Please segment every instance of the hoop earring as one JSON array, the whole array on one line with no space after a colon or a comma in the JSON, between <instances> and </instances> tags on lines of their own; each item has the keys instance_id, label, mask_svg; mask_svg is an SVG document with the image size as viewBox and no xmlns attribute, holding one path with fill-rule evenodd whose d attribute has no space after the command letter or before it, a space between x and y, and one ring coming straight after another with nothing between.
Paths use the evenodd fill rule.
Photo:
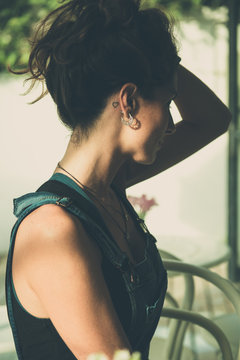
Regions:
<instances>
[{"instance_id":1,"label":"hoop earring","mask_svg":"<svg viewBox=\"0 0 240 360\"><path fill-rule=\"evenodd\" d=\"M140 128L141 124L139 120L135 118L134 119L130 113L129 114L130 123L129 125L132 129L136 130Z\"/></svg>"},{"instance_id":2,"label":"hoop earring","mask_svg":"<svg viewBox=\"0 0 240 360\"><path fill-rule=\"evenodd\" d=\"M139 129L141 125L140 121L135 118L134 119L132 115L131 114L130 112L129 115L127 116L129 116L128 120L126 120L124 119L124 115L122 111L121 114L121 122L125 125L126 125L135 130Z\"/></svg>"}]
</instances>

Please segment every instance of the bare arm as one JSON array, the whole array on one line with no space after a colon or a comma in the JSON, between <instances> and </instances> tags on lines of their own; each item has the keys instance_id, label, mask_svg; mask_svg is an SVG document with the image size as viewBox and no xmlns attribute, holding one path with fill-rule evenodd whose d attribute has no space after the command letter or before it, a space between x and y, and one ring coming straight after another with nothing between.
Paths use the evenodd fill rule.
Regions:
<instances>
[{"instance_id":1,"label":"bare arm","mask_svg":"<svg viewBox=\"0 0 240 360\"><path fill-rule=\"evenodd\" d=\"M180 113L183 120L177 124L175 133L169 136L166 136L163 146L159 151L156 159L154 163L150 165L144 165L133 163L128 163L126 170L126 188L139 182L147 179L163 171L191 155L209 143L225 132L228 128L231 117L230 111L212 91L200 80L193 74L180 65L177 74L177 96L174 101Z\"/></svg>"},{"instance_id":2,"label":"bare arm","mask_svg":"<svg viewBox=\"0 0 240 360\"><path fill-rule=\"evenodd\" d=\"M111 358L115 350L126 348L131 351L129 343L113 306L110 295L101 270L101 253L95 244L87 235L78 220L67 213L61 208L54 205L48 205L39 209L37 213L32 217L30 227L25 233L31 234L31 244L24 250L26 271L29 276L29 284L40 300L49 317L62 338L77 359L85 359L91 352L103 352Z\"/></svg>"}]
</instances>

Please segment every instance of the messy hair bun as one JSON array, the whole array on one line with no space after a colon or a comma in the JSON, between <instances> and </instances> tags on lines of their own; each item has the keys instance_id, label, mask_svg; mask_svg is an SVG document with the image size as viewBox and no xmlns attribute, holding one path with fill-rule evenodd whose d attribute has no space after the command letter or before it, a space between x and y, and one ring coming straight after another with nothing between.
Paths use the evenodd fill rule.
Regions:
<instances>
[{"instance_id":1,"label":"messy hair bun","mask_svg":"<svg viewBox=\"0 0 240 360\"><path fill-rule=\"evenodd\" d=\"M137 85L140 93L144 98L151 98L153 86L166 84L172 76L179 60L173 38L170 23L166 15L158 9L139 9L140 1L130 0L71 0L50 13L39 25L32 42L32 46L27 69L17 73L30 73L28 80L32 80L31 89L37 80L46 83L47 88L35 102L49 92L57 105L59 115L64 124L72 129L79 125L83 133L87 133L94 123L96 118L104 108L108 97L120 89L125 82L132 82Z\"/></svg>"},{"instance_id":2,"label":"messy hair bun","mask_svg":"<svg viewBox=\"0 0 240 360\"><path fill-rule=\"evenodd\" d=\"M136 14L139 9L140 3L140 1L123 0L119 1L103 0L99 0L101 1L95 1L95 3L97 3L100 13L104 14L105 20L105 24L107 25L112 23L125 24L123 23L128 24L131 20Z\"/></svg>"}]
</instances>

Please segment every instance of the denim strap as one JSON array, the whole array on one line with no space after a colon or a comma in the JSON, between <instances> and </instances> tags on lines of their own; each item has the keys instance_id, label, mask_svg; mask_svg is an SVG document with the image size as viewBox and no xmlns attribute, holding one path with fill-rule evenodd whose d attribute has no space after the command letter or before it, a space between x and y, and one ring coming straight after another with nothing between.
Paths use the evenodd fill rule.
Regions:
<instances>
[{"instance_id":1,"label":"denim strap","mask_svg":"<svg viewBox=\"0 0 240 360\"><path fill-rule=\"evenodd\" d=\"M116 243L112 242L99 225L93 222L91 218L76 206L74 204L71 198L67 197L60 197L54 194L46 192L39 192L34 193L30 193L22 196L17 199L14 199L14 213L18 218L11 232L10 244L7 262L6 273L6 280L5 284L6 292L6 297L9 321L11 325L14 340L17 354L19 360L23 359L21 347L19 343L16 325L13 314L13 307L11 295L12 264L13 253L16 235L19 226L24 218L40 206L47 204L54 204L61 206L72 214L78 217L83 224L87 226L89 232L97 242L100 248L114 266L124 271L127 258L125 254L121 252Z\"/></svg>"}]
</instances>

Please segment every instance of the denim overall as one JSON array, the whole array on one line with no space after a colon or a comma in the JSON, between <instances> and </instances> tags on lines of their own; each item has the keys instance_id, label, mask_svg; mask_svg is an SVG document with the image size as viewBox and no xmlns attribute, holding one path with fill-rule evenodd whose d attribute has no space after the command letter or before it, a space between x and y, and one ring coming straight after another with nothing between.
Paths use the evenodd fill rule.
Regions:
<instances>
[{"instance_id":1,"label":"denim overall","mask_svg":"<svg viewBox=\"0 0 240 360\"><path fill-rule=\"evenodd\" d=\"M126 198L121 193L116 194L120 197L129 213L140 225L145 237L145 257L140 263L132 264L125 253L121 251L119 247L108 232L103 222L97 220L92 216L93 212L97 213L98 211L94 204L84 191L72 180L68 177L62 174L54 174L50 180L66 185L77 193L89 203L92 208L91 214L81 209L73 197L56 195L52 192L45 192L41 191L27 194L17 199L14 199L14 213L18 218L12 230L6 270L6 297L9 321L11 326L17 354L20 360L30 359L24 356L22 349L22 345L19 339L18 326L15 320L15 316L13 306L13 296L16 296L12 280L12 261L15 239L18 228L22 220L29 214L37 208L45 204L55 204L62 207L71 214L76 215L90 235L96 242L102 252L103 258L106 257L113 267L119 271L124 283L126 293L129 299L131 309L130 314L129 326L124 329L132 347L133 351L140 351L144 360L148 359L149 345L159 320L165 296L167 285L167 275L155 244L156 241L147 229L144 223L140 221L136 213ZM70 356L65 359L76 359L68 348ZM36 318L36 323L41 319ZM47 360L48 359L39 357L37 358ZM41 349L35 349L37 353ZM17 298L18 304L22 306ZM112 290L109 288L110 295ZM63 359L60 355L59 360Z\"/></svg>"}]
</instances>

